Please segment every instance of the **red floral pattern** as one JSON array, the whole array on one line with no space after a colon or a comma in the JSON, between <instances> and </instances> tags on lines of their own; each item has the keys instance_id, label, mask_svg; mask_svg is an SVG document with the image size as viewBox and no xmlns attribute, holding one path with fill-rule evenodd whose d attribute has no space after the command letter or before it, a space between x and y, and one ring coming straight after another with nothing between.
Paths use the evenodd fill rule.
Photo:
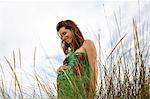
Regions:
<instances>
[{"instance_id":1,"label":"red floral pattern","mask_svg":"<svg viewBox=\"0 0 150 99\"><path fill-rule=\"evenodd\" d=\"M78 65L74 65L72 68L74 74L77 75L81 75L82 77L83 73L83 68L81 64L76 64Z\"/></svg>"}]
</instances>

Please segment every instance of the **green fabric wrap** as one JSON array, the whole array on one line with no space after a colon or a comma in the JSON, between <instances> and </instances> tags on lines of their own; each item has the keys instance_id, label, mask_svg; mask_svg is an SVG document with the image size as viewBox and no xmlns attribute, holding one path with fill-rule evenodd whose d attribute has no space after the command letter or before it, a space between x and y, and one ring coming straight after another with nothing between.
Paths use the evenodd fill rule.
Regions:
<instances>
[{"instance_id":1,"label":"green fabric wrap","mask_svg":"<svg viewBox=\"0 0 150 99\"><path fill-rule=\"evenodd\" d=\"M57 91L58 97L56 98L61 99L86 99L88 94L90 80L89 79L89 64L88 60L87 55L86 53L78 52L73 52L72 49L66 58L65 57L64 64L67 64L68 68L63 71L58 73L57 80Z\"/></svg>"}]
</instances>

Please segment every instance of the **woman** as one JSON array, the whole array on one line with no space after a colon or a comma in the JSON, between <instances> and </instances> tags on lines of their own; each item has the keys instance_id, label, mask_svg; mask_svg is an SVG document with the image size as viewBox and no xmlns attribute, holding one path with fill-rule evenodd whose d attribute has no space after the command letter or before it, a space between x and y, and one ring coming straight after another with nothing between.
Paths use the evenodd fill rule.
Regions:
<instances>
[{"instance_id":1,"label":"woman","mask_svg":"<svg viewBox=\"0 0 150 99\"><path fill-rule=\"evenodd\" d=\"M57 85L58 99L93 99L95 94L96 84L98 71L97 73L97 69L96 54L96 49L93 42L90 40L84 40L84 39L81 32L75 23L76 22L74 22L70 20L64 20L66 21L61 21L57 24L56 28L59 36L60 36L61 40L61 45L64 52L66 56L65 60L63 61L63 65L58 68L57 73L58 71L57 81Z\"/></svg>"}]
</instances>

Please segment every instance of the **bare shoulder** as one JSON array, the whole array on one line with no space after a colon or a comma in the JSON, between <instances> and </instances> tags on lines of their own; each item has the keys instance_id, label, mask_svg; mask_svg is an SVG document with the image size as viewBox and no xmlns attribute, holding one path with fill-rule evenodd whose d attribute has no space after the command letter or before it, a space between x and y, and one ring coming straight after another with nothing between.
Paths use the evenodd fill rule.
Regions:
<instances>
[{"instance_id":1,"label":"bare shoulder","mask_svg":"<svg viewBox=\"0 0 150 99\"><path fill-rule=\"evenodd\" d=\"M93 65L93 61L97 60L96 59L97 54L96 49L96 48L93 41L91 40L85 40L83 44L84 50L87 54L89 61L92 67Z\"/></svg>"},{"instance_id":2,"label":"bare shoulder","mask_svg":"<svg viewBox=\"0 0 150 99\"><path fill-rule=\"evenodd\" d=\"M88 40L88 39L84 41L83 46L86 51L92 51L96 50L94 43L92 40Z\"/></svg>"},{"instance_id":3,"label":"bare shoulder","mask_svg":"<svg viewBox=\"0 0 150 99\"><path fill-rule=\"evenodd\" d=\"M86 47L90 47L94 46L94 44L92 40L87 39L87 40L84 41L83 46Z\"/></svg>"}]
</instances>

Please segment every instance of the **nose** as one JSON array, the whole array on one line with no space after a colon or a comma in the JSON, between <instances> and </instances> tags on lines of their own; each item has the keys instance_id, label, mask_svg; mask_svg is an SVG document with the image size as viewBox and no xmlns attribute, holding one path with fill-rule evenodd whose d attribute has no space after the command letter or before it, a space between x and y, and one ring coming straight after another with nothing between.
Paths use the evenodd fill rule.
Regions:
<instances>
[{"instance_id":1,"label":"nose","mask_svg":"<svg viewBox=\"0 0 150 99\"><path fill-rule=\"evenodd\" d=\"M63 35L62 40L65 41L66 39L65 35L64 37Z\"/></svg>"}]
</instances>

